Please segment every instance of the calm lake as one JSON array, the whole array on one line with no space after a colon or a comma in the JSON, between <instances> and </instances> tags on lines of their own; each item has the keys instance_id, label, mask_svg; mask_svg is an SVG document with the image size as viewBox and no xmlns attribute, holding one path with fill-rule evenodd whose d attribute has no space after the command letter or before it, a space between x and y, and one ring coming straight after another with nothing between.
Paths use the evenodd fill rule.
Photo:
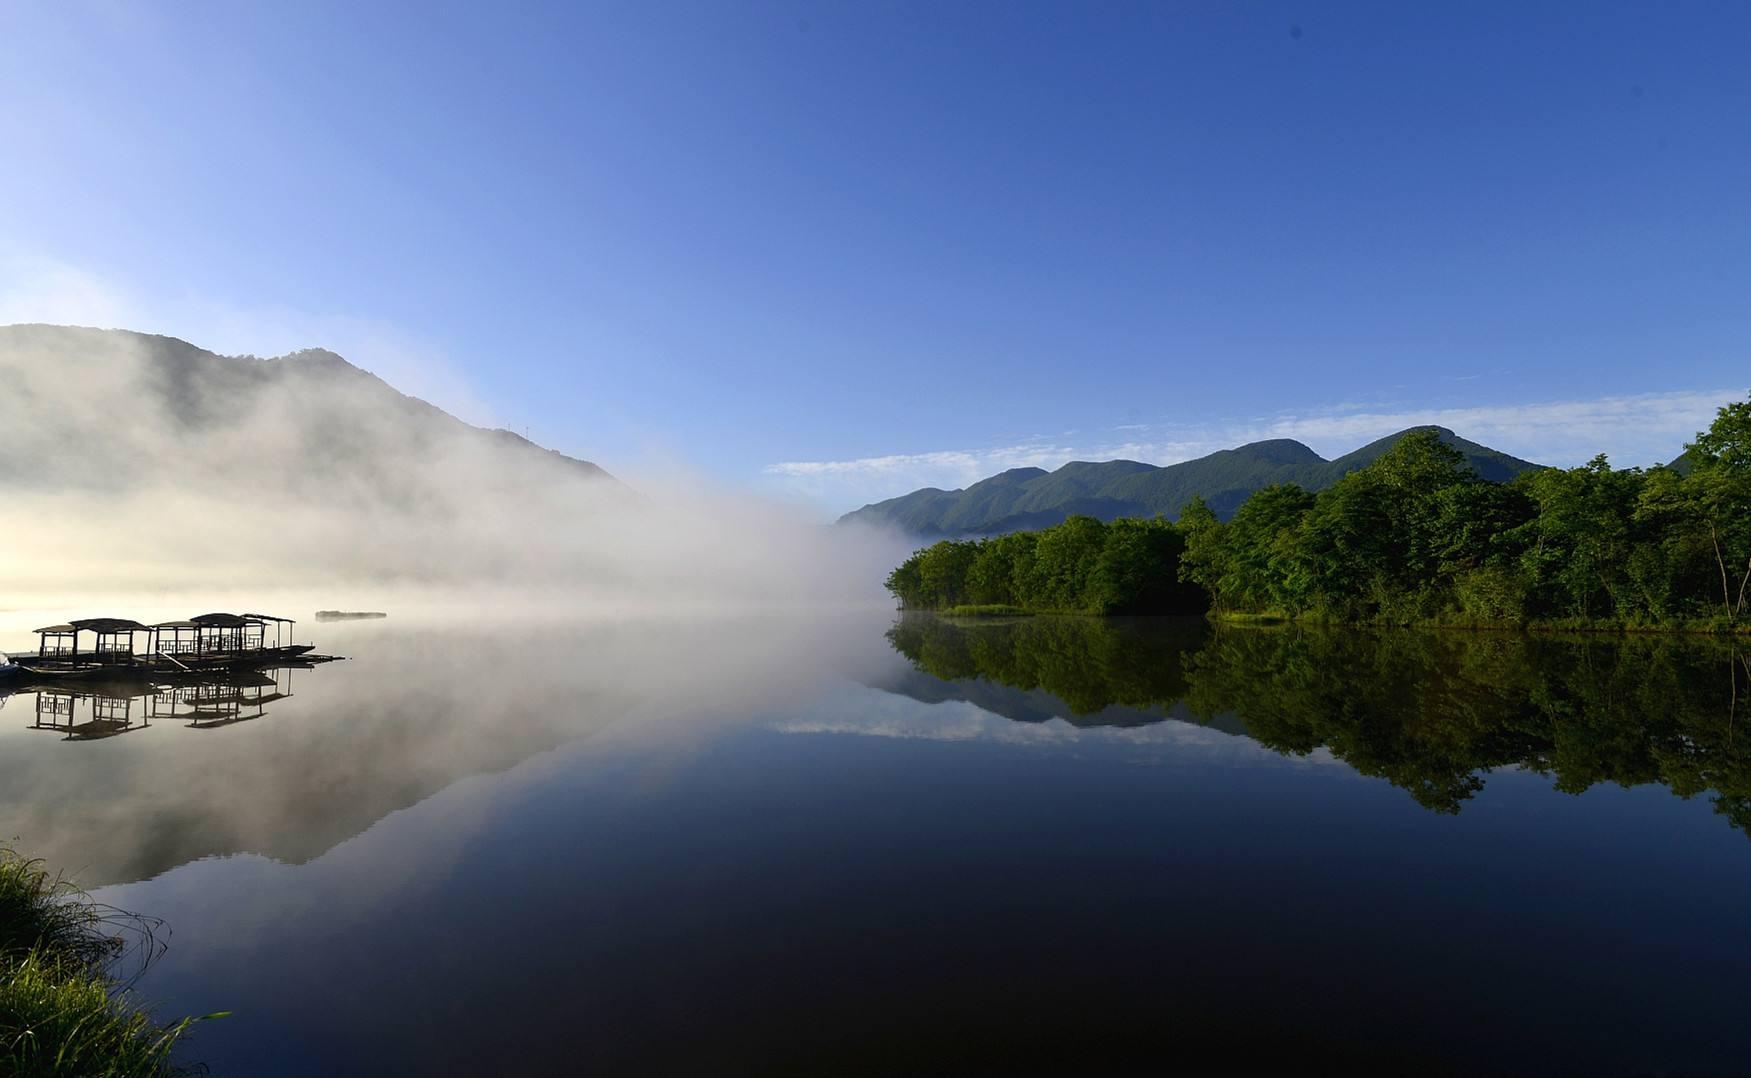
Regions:
<instances>
[{"instance_id":1,"label":"calm lake","mask_svg":"<svg viewBox=\"0 0 1751 1078\"><path fill-rule=\"evenodd\" d=\"M235 1012L201 1027L184 1054L222 1076L468 1072L889 1074L1034 1070L1146 1072L1271 1059L1423 1073L1745 1073L1751 1042L1741 991L1751 980L1751 674L1743 645L1651 638L1213 629L1200 622L1066 619L960 622L874 611L827 616L514 624L467 634L388 621L316 626L318 645L351 660L160 697L97 699L18 691L0 707L0 806L17 845L93 886L102 900L165 920L170 947L138 984L164 1015Z\"/></svg>"}]
</instances>

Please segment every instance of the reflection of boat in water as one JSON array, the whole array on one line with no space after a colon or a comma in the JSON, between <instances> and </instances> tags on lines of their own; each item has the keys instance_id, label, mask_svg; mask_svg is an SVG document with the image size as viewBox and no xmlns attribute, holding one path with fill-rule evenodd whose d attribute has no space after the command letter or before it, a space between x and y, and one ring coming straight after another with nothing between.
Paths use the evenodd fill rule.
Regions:
<instances>
[{"instance_id":1,"label":"reflection of boat in water","mask_svg":"<svg viewBox=\"0 0 1751 1078\"><path fill-rule=\"evenodd\" d=\"M154 719L180 721L190 728L205 729L226 726L263 717L267 705L292 697L289 672L296 667L291 665L270 670L238 671L217 678L164 685L147 701L150 713Z\"/></svg>"},{"instance_id":2,"label":"reflection of boat in water","mask_svg":"<svg viewBox=\"0 0 1751 1078\"><path fill-rule=\"evenodd\" d=\"M66 680L89 679L101 680L114 677L127 672L122 669L97 665L87 666L76 666L54 663L42 664L19 664L20 679L61 681Z\"/></svg>"},{"instance_id":3,"label":"reflection of boat in water","mask_svg":"<svg viewBox=\"0 0 1751 1078\"><path fill-rule=\"evenodd\" d=\"M313 668L313 663L293 661L262 669L205 671L164 679L141 677L59 681L28 686L20 691L35 696L34 720L29 728L53 730L64 734L67 740L97 740L148 727L155 723L178 722L193 730L227 726L263 717L269 705L292 697L291 670Z\"/></svg>"},{"instance_id":4,"label":"reflection of boat in water","mask_svg":"<svg viewBox=\"0 0 1751 1078\"><path fill-rule=\"evenodd\" d=\"M16 658L16 677L27 680L113 680L186 677L214 671L254 669L298 659L316 661L327 657L313 656L314 645L286 641L296 621L265 614L209 613L185 620L146 625L127 618L92 618L38 629L39 644L35 654ZM275 628L275 641L270 646L265 639L268 625ZM93 645L82 650L80 637L89 632Z\"/></svg>"},{"instance_id":5,"label":"reflection of boat in water","mask_svg":"<svg viewBox=\"0 0 1751 1078\"><path fill-rule=\"evenodd\" d=\"M35 716L30 728L52 730L64 734L67 740L99 740L146 727L149 723L143 708L136 714L137 695L123 687L97 686L79 690L57 687L42 687L36 691Z\"/></svg>"}]
</instances>

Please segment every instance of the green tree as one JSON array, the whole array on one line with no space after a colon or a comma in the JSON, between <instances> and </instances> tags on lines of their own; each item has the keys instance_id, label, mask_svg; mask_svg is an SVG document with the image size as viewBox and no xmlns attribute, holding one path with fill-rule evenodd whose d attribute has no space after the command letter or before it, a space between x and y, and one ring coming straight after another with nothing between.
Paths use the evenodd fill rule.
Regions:
<instances>
[{"instance_id":1,"label":"green tree","mask_svg":"<svg viewBox=\"0 0 1751 1078\"><path fill-rule=\"evenodd\" d=\"M1007 536L980 542L974 559L968 569L966 587L968 601L976 604L999 605L1014 605L1018 603L1014 585L1016 566L1017 545Z\"/></svg>"},{"instance_id":2,"label":"green tree","mask_svg":"<svg viewBox=\"0 0 1751 1078\"><path fill-rule=\"evenodd\" d=\"M886 587L908 609L934 609L966 604L1016 606L1025 610L1103 613L1199 613L1208 605L1202 588L1180 581L1179 562L1185 543L1177 527L1162 520L1121 520L1109 525L1090 517L1074 517L1059 525L1036 532L1015 533L974 542L945 540L915 552L889 574Z\"/></svg>"},{"instance_id":3,"label":"green tree","mask_svg":"<svg viewBox=\"0 0 1751 1078\"><path fill-rule=\"evenodd\" d=\"M1299 608L1317 607L1344 620L1364 618L1373 611L1363 609L1368 596L1399 577L1406 544L1390 508L1394 499L1379 473L1365 469L1348 475L1317 498L1296 532L1294 552L1282 585Z\"/></svg>"},{"instance_id":4,"label":"green tree","mask_svg":"<svg viewBox=\"0 0 1751 1078\"><path fill-rule=\"evenodd\" d=\"M1531 523L1534 536L1521 562L1533 581L1569 616L1600 617L1623 613L1629 551L1637 537L1636 512L1644 480L1641 470L1614 471L1603 454L1583 466L1570 469L1548 469L1525 476L1523 489L1537 505L1537 518Z\"/></svg>"},{"instance_id":5,"label":"green tree","mask_svg":"<svg viewBox=\"0 0 1751 1078\"><path fill-rule=\"evenodd\" d=\"M921 605L937 607L954 605L966 601L966 578L978 552L977 543L966 541L943 540L924 550L921 555L918 570Z\"/></svg>"},{"instance_id":6,"label":"green tree","mask_svg":"<svg viewBox=\"0 0 1751 1078\"><path fill-rule=\"evenodd\" d=\"M1186 544L1182 532L1160 518L1150 520L1120 519L1106 525L1103 545L1087 584L1087 610L1100 613L1202 612L1206 603L1200 588L1180 582L1178 568Z\"/></svg>"},{"instance_id":7,"label":"green tree","mask_svg":"<svg viewBox=\"0 0 1751 1078\"><path fill-rule=\"evenodd\" d=\"M1694 468L1685 481L1692 518L1706 528L1721 580L1723 606L1730 621L1744 614L1748 588L1751 584L1751 400L1721 406L1713 423L1685 448Z\"/></svg>"},{"instance_id":8,"label":"green tree","mask_svg":"<svg viewBox=\"0 0 1751 1078\"><path fill-rule=\"evenodd\" d=\"M1240 609L1262 609L1282 605L1294 613L1301 607L1288 586L1288 571L1295 553L1296 533L1307 513L1314 507L1314 496L1295 484L1276 484L1262 489L1247 499L1224 528L1224 565L1216 588L1227 602Z\"/></svg>"},{"instance_id":9,"label":"green tree","mask_svg":"<svg viewBox=\"0 0 1751 1078\"><path fill-rule=\"evenodd\" d=\"M1640 607L1655 621L1676 617L1707 616L1709 595L1716 569L1707 514L1695 496L1702 484L1693 483L1671 468L1655 468L1646 473L1633 515L1644 537L1630 552L1626 570Z\"/></svg>"},{"instance_id":10,"label":"green tree","mask_svg":"<svg viewBox=\"0 0 1751 1078\"><path fill-rule=\"evenodd\" d=\"M1095 564L1104 545L1106 524L1091 516L1077 515L1041 532L1035 548L1031 593L1037 608L1069 611L1088 610L1091 599L1090 584Z\"/></svg>"},{"instance_id":11,"label":"green tree","mask_svg":"<svg viewBox=\"0 0 1751 1078\"><path fill-rule=\"evenodd\" d=\"M922 551L914 553L892 571L885 582L886 589L905 607L920 607L925 605L920 566L922 559Z\"/></svg>"},{"instance_id":12,"label":"green tree","mask_svg":"<svg viewBox=\"0 0 1751 1078\"><path fill-rule=\"evenodd\" d=\"M1226 606L1226 596L1220 591L1220 582L1228 571L1227 528L1210 509L1202 496L1194 496L1181 510L1176 526L1185 538L1185 548L1180 562L1179 575L1181 580L1199 586L1210 594L1212 604L1219 609Z\"/></svg>"}]
</instances>

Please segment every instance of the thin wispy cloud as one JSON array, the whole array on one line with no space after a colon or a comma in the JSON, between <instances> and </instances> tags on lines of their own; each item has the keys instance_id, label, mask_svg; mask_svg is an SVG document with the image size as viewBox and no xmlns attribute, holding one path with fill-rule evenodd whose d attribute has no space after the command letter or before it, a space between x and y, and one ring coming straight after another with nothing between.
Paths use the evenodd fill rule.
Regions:
<instances>
[{"instance_id":1,"label":"thin wispy cloud","mask_svg":"<svg viewBox=\"0 0 1751 1078\"><path fill-rule=\"evenodd\" d=\"M774 480L817 500L847 508L925 487L958 488L1010 468L1035 467L1051 470L1073 460L1131 459L1163 466L1254 441L1281 438L1300 440L1329 458L1411 426L1442 425L1469 439L1539 463L1570 467L1603 451L1619 466L1656 464L1672 459L1713 417L1716 408L1745 394L1743 388L1719 388L1526 403L1434 408L1380 409L1349 403L1325 407L1316 412L1254 417L1204 425L1126 425L1112 427L1110 439L1081 442L1065 439L840 460L800 460L775 463L765 469Z\"/></svg>"}]
</instances>

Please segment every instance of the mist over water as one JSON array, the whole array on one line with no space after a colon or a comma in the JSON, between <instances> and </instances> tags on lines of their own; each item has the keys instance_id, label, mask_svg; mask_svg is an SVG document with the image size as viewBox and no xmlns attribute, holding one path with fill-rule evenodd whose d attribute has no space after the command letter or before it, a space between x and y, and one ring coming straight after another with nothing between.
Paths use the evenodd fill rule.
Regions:
<instances>
[{"instance_id":1,"label":"mist over water","mask_svg":"<svg viewBox=\"0 0 1751 1078\"><path fill-rule=\"evenodd\" d=\"M293 637L351 662L295 674L298 698L274 708L302 713L296 723L261 723L257 749L232 756L223 741L152 734L70 753L21 723L6 723L0 797L25 847L93 884L142 878L203 856L246 851L297 863L466 775L499 769L556 745L620 725L660 738L665 724L723 720L781 700L840 666L847 624L882 614L881 577L905 550L897 536L829 526L793 507L714 487L676 471L624 481L501 432L470 427L322 351L268 360L217 356L171 338L65 327L11 326L0 330L0 652L34 651L33 628L89 616L123 616L151 624L215 610L262 611L298 620ZM314 623L316 609L385 611L388 624Z\"/></svg>"},{"instance_id":2,"label":"mist over water","mask_svg":"<svg viewBox=\"0 0 1751 1078\"><path fill-rule=\"evenodd\" d=\"M323 652L347 656L347 661L280 673L289 699L275 701L246 727L195 730L167 720L102 743L68 744L29 726L40 687L19 692L0 714L0 812L21 844L93 885L142 879L209 855L247 852L299 864L466 776L500 771L571 740L598 738L655 745L701 736L701 731L805 700L830 678L862 675L875 658L857 648L883 615L851 611L802 619L790 616L654 616L569 622L508 619L459 624L393 620L315 625L309 631ZM148 716L149 689L139 687L129 714L136 723ZM93 713L83 701L72 709L77 721Z\"/></svg>"}]
</instances>

